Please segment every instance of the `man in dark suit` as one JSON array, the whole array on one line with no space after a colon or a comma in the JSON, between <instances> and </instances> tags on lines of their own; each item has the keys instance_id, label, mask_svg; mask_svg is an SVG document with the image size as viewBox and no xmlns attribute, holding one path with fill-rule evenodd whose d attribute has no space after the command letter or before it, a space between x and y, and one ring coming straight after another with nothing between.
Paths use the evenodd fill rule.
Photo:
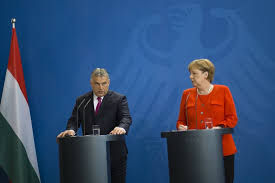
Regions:
<instances>
[{"instance_id":1,"label":"man in dark suit","mask_svg":"<svg viewBox=\"0 0 275 183\"><path fill-rule=\"evenodd\" d=\"M84 135L92 134L92 125L100 125L100 134L104 135L108 134L119 135L128 133L128 131L132 121L129 111L128 104L127 100L125 96L113 91L109 90L110 81L108 73L105 69L97 68L91 73L90 83L93 90L77 98L72 114L68 121L66 130L57 136L59 138L69 135L71 136L76 135L77 129L82 125L82 131ZM117 142L110 142L111 168L111 183L124 183L126 175L127 148L124 141Z\"/></svg>"}]
</instances>

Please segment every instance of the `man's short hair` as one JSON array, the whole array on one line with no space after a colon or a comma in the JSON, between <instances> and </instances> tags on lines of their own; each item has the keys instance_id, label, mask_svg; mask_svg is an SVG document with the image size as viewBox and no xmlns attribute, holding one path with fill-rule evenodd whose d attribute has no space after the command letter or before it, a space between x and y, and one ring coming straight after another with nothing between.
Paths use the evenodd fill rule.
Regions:
<instances>
[{"instance_id":1,"label":"man's short hair","mask_svg":"<svg viewBox=\"0 0 275 183\"><path fill-rule=\"evenodd\" d=\"M109 75L106 69L102 68L96 68L92 73L90 79L91 82L93 78L96 77L107 77L109 80Z\"/></svg>"}]
</instances>

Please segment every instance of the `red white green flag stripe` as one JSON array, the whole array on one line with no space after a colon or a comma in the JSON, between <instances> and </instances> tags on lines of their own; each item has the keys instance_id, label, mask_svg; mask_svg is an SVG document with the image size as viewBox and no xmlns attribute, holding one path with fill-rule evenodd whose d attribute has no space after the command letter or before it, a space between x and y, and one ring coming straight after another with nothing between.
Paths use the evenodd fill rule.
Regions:
<instances>
[{"instance_id":1,"label":"red white green flag stripe","mask_svg":"<svg viewBox=\"0 0 275 183\"><path fill-rule=\"evenodd\" d=\"M3 90L0 108L0 166L6 173L12 183L40 183L40 178L35 147L34 142L31 118L30 113L26 90L18 44L15 27L12 30L12 38L11 42L10 53Z\"/></svg>"}]
</instances>

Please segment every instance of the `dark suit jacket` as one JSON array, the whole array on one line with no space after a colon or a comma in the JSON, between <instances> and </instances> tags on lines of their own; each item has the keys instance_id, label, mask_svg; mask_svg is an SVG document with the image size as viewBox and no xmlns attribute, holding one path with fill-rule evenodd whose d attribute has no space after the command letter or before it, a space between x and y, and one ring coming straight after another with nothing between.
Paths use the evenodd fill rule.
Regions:
<instances>
[{"instance_id":1,"label":"dark suit jacket","mask_svg":"<svg viewBox=\"0 0 275 183\"><path fill-rule=\"evenodd\" d=\"M116 126L124 128L128 134L128 131L132 121L129 111L128 104L126 96L125 96L113 91L108 91L104 97L101 105L96 116L94 110L95 106L93 100L93 92L91 91L77 98L72 114L68 121L67 125L67 129L73 129L76 133L78 128L82 125L82 131L84 135L84 125L85 127L85 135L92 133L92 125L100 125L100 134L103 135L109 134ZM115 145L117 150L121 149L119 153L125 154L128 151L124 142L120 145ZM111 151L115 151L115 149L111 145ZM78 115L76 114L78 110ZM76 121L78 117L78 122Z\"/></svg>"}]
</instances>

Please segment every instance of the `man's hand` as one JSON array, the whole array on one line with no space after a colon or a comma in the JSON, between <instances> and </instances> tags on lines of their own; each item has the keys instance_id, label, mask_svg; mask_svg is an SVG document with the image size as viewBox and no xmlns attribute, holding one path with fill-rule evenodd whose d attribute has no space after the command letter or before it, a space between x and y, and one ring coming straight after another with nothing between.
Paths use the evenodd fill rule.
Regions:
<instances>
[{"instance_id":1,"label":"man's hand","mask_svg":"<svg viewBox=\"0 0 275 183\"><path fill-rule=\"evenodd\" d=\"M187 131L188 129L188 127L184 125L179 125L178 130L181 131Z\"/></svg>"},{"instance_id":2,"label":"man's hand","mask_svg":"<svg viewBox=\"0 0 275 183\"><path fill-rule=\"evenodd\" d=\"M110 133L110 134L117 135L121 135L126 133L126 130L123 128L119 127L115 127Z\"/></svg>"},{"instance_id":3,"label":"man's hand","mask_svg":"<svg viewBox=\"0 0 275 183\"><path fill-rule=\"evenodd\" d=\"M57 137L58 138L62 138L68 135L70 136L74 136L75 135L75 131L73 130L67 130L65 131L60 133Z\"/></svg>"}]
</instances>

